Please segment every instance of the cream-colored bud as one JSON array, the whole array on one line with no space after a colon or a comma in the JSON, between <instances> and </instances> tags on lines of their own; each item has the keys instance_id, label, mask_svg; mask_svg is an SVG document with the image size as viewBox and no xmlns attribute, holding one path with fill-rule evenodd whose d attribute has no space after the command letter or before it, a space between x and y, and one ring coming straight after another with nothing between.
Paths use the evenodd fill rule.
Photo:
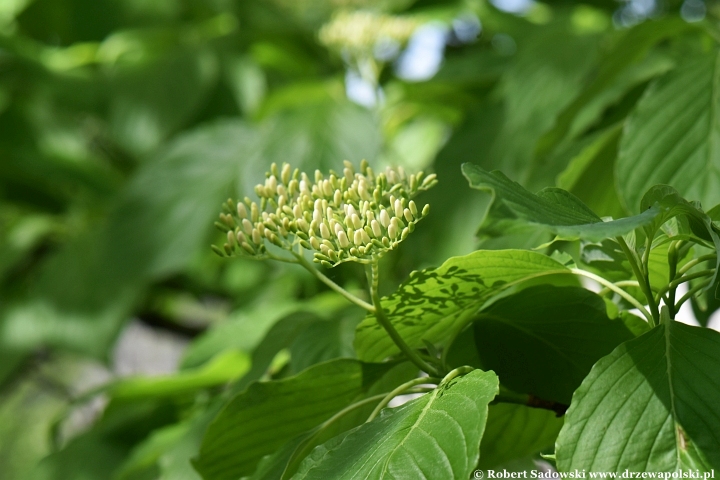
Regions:
<instances>
[{"instance_id":1,"label":"cream-colored bud","mask_svg":"<svg viewBox=\"0 0 720 480\"><path fill-rule=\"evenodd\" d=\"M261 197L265 197L266 196L265 192L265 188L263 185L257 184L254 189L257 196Z\"/></svg>"},{"instance_id":2,"label":"cream-colored bud","mask_svg":"<svg viewBox=\"0 0 720 480\"><path fill-rule=\"evenodd\" d=\"M414 201L412 200L409 201L408 207L414 217L417 217L418 213L418 210L416 205Z\"/></svg>"},{"instance_id":3,"label":"cream-colored bud","mask_svg":"<svg viewBox=\"0 0 720 480\"><path fill-rule=\"evenodd\" d=\"M318 210L314 210L313 213L313 222L315 222L319 224L322 222L322 213Z\"/></svg>"},{"instance_id":4,"label":"cream-colored bud","mask_svg":"<svg viewBox=\"0 0 720 480\"><path fill-rule=\"evenodd\" d=\"M365 230L360 230L360 231L362 235L362 242L365 244L369 244L372 242L371 238Z\"/></svg>"},{"instance_id":5,"label":"cream-colored bud","mask_svg":"<svg viewBox=\"0 0 720 480\"><path fill-rule=\"evenodd\" d=\"M361 245L363 242L363 234L362 236L363 231L362 230L358 230L354 232L353 243L356 245Z\"/></svg>"},{"instance_id":6,"label":"cream-colored bud","mask_svg":"<svg viewBox=\"0 0 720 480\"><path fill-rule=\"evenodd\" d=\"M330 207L329 206L325 209L326 217L326 218L331 219L333 218L334 210Z\"/></svg>"},{"instance_id":7,"label":"cream-colored bud","mask_svg":"<svg viewBox=\"0 0 720 480\"><path fill-rule=\"evenodd\" d=\"M353 163L348 160L343 160L343 163L344 167L350 169L352 172L353 168Z\"/></svg>"},{"instance_id":8,"label":"cream-colored bud","mask_svg":"<svg viewBox=\"0 0 720 480\"><path fill-rule=\"evenodd\" d=\"M299 188L298 181L294 179L292 179L289 183L287 188L288 192L289 195L292 196L299 191Z\"/></svg>"},{"instance_id":9,"label":"cream-colored bud","mask_svg":"<svg viewBox=\"0 0 720 480\"><path fill-rule=\"evenodd\" d=\"M279 176L279 172L278 168L277 163L273 162L272 164L271 162L270 173L271 174L277 176L275 177Z\"/></svg>"},{"instance_id":10,"label":"cream-colored bud","mask_svg":"<svg viewBox=\"0 0 720 480\"><path fill-rule=\"evenodd\" d=\"M320 249L321 245L319 241L316 236L312 236L309 238L309 242L313 249L318 250Z\"/></svg>"},{"instance_id":11,"label":"cream-colored bud","mask_svg":"<svg viewBox=\"0 0 720 480\"><path fill-rule=\"evenodd\" d=\"M343 171L344 177L348 184L352 183L354 178L354 174L352 170L352 169L346 167Z\"/></svg>"},{"instance_id":12,"label":"cream-colored bud","mask_svg":"<svg viewBox=\"0 0 720 480\"><path fill-rule=\"evenodd\" d=\"M403 211L403 215L408 222L412 222L413 220L413 216L409 208L405 208Z\"/></svg>"},{"instance_id":13,"label":"cream-colored bud","mask_svg":"<svg viewBox=\"0 0 720 480\"><path fill-rule=\"evenodd\" d=\"M332 219L331 228L337 237L339 234L339 233L343 231L343 228L341 224L340 223L333 220Z\"/></svg>"},{"instance_id":14,"label":"cream-colored bud","mask_svg":"<svg viewBox=\"0 0 720 480\"><path fill-rule=\"evenodd\" d=\"M423 207L422 214L423 218L424 216L428 215L430 208L430 206L431 205L427 204Z\"/></svg>"},{"instance_id":15,"label":"cream-colored bud","mask_svg":"<svg viewBox=\"0 0 720 480\"><path fill-rule=\"evenodd\" d=\"M253 229L252 234L252 240L254 244L259 245L262 241L261 235L258 229Z\"/></svg>"},{"instance_id":16,"label":"cream-colored bud","mask_svg":"<svg viewBox=\"0 0 720 480\"><path fill-rule=\"evenodd\" d=\"M339 245L343 248L348 248L350 244L347 235L343 230L339 231L337 236Z\"/></svg>"},{"instance_id":17,"label":"cream-colored bud","mask_svg":"<svg viewBox=\"0 0 720 480\"><path fill-rule=\"evenodd\" d=\"M259 213L257 204L253 202L251 205L251 217L250 217L252 222L256 222L258 221Z\"/></svg>"},{"instance_id":18,"label":"cream-colored bud","mask_svg":"<svg viewBox=\"0 0 720 480\"><path fill-rule=\"evenodd\" d=\"M314 173L315 181L316 183L320 183L323 179L323 175L321 171L316 169Z\"/></svg>"},{"instance_id":19,"label":"cream-colored bud","mask_svg":"<svg viewBox=\"0 0 720 480\"><path fill-rule=\"evenodd\" d=\"M386 174L387 178L390 183L397 183L397 176L394 170L388 167L386 170Z\"/></svg>"},{"instance_id":20,"label":"cream-colored bud","mask_svg":"<svg viewBox=\"0 0 720 480\"><path fill-rule=\"evenodd\" d=\"M350 217L354 228L359 229L363 227L363 223L359 216L357 215L353 215Z\"/></svg>"},{"instance_id":21,"label":"cream-colored bud","mask_svg":"<svg viewBox=\"0 0 720 480\"><path fill-rule=\"evenodd\" d=\"M394 223L391 223L388 228L388 233L389 237L393 240L397 237L398 233L398 229Z\"/></svg>"},{"instance_id":22,"label":"cream-colored bud","mask_svg":"<svg viewBox=\"0 0 720 480\"><path fill-rule=\"evenodd\" d=\"M253 224L247 219L243 219L242 224L243 229L245 233L245 234L250 235L252 234L253 228Z\"/></svg>"},{"instance_id":23,"label":"cream-colored bud","mask_svg":"<svg viewBox=\"0 0 720 480\"><path fill-rule=\"evenodd\" d=\"M320 226L320 230L321 236L325 239L329 239L330 237L330 232L327 225L324 223L320 223L319 226Z\"/></svg>"},{"instance_id":24,"label":"cream-colored bud","mask_svg":"<svg viewBox=\"0 0 720 480\"><path fill-rule=\"evenodd\" d=\"M295 218L299 219L303 217L303 211L299 204L295 204L292 209L293 214Z\"/></svg>"},{"instance_id":25,"label":"cream-colored bud","mask_svg":"<svg viewBox=\"0 0 720 480\"><path fill-rule=\"evenodd\" d=\"M320 250L324 255L328 255L327 254L330 249L331 248L324 244L321 244L320 246Z\"/></svg>"},{"instance_id":26,"label":"cream-colored bud","mask_svg":"<svg viewBox=\"0 0 720 480\"><path fill-rule=\"evenodd\" d=\"M401 239L404 240L410 233L410 229L406 227L402 230Z\"/></svg>"},{"instance_id":27,"label":"cream-colored bud","mask_svg":"<svg viewBox=\"0 0 720 480\"><path fill-rule=\"evenodd\" d=\"M338 259L336 252L332 249L329 249L327 255L332 261L337 261Z\"/></svg>"},{"instance_id":28,"label":"cream-colored bud","mask_svg":"<svg viewBox=\"0 0 720 480\"><path fill-rule=\"evenodd\" d=\"M422 185L423 187L427 187L433 185L438 175L434 174L430 174L423 180Z\"/></svg>"},{"instance_id":29,"label":"cream-colored bud","mask_svg":"<svg viewBox=\"0 0 720 480\"><path fill-rule=\"evenodd\" d=\"M334 191L333 200L336 206L340 206L342 202L342 193L339 189Z\"/></svg>"},{"instance_id":30,"label":"cream-colored bud","mask_svg":"<svg viewBox=\"0 0 720 480\"><path fill-rule=\"evenodd\" d=\"M410 178L410 188L411 192L415 192L417 190L418 184L418 176L416 175L411 175Z\"/></svg>"},{"instance_id":31,"label":"cream-colored bud","mask_svg":"<svg viewBox=\"0 0 720 480\"><path fill-rule=\"evenodd\" d=\"M237 211L238 215L241 220L247 218L248 213L246 207L242 202L238 202L237 207Z\"/></svg>"},{"instance_id":32,"label":"cream-colored bud","mask_svg":"<svg viewBox=\"0 0 720 480\"><path fill-rule=\"evenodd\" d=\"M290 181L291 175L291 168L289 164L288 163L284 163L282 168L281 175L282 183L286 185L288 185Z\"/></svg>"},{"instance_id":33,"label":"cream-colored bud","mask_svg":"<svg viewBox=\"0 0 720 480\"><path fill-rule=\"evenodd\" d=\"M374 236L379 238L382 236L382 232L379 221L373 219L370 223Z\"/></svg>"},{"instance_id":34,"label":"cream-colored bud","mask_svg":"<svg viewBox=\"0 0 720 480\"><path fill-rule=\"evenodd\" d=\"M246 242L246 238L242 231L238 231L236 234L236 239L239 245L240 245L244 242Z\"/></svg>"},{"instance_id":35,"label":"cream-colored bud","mask_svg":"<svg viewBox=\"0 0 720 480\"><path fill-rule=\"evenodd\" d=\"M333 188L329 180L323 180L322 185L322 190L323 194L327 197L331 197L333 194Z\"/></svg>"},{"instance_id":36,"label":"cream-colored bud","mask_svg":"<svg viewBox=\"0 0 720 480\"><path fill-rule=\"evenodd\" d=\"M282 210L283 207L286 206L287 201L285 196L283 195L279 195L277 203L280 210Z\"/></svg>"},{"instance_id":37,"label":"cream-colored bud","mask_svg":"<svg viewBox=\"0 0 720 480\"><path fill-rule=\"evenodd\" d=\"M280 184L277 187L277 194L287 196L287 189L284 185Z\"/></svg>"},{"instance_id":38,"label":"cream-colored bud","mask_svg":"<svg viewBox=\"0 0 720 480\"><path fill-rule=\"evenodd\" d=\"M228 244L232 247L234 247L236 244L236 239L235 235L233 231L229 231L227 232L227 236Z\"/></svg>"},{"instance_id":39,"label":"cream-colored bud","mask_svg":"<svg viewBox=\"0 0 720 480\"><path fill-rule=\"evenodd\" d=\"M318 231L320 222L317 221L313 219L310 223L310 230L311 232L316 231ZM311 234L312 236L312 233Z\"/></svg>"},{"instance_id":40,"label":"cream-colored bud","mask_svg":"<svg viewBox=\"0 0 720 480\"><path fill-rule=\"evenodd\" d=\"M278 184L275 175L271 175L266 181L266 191L268 192L269 196L274 196L276 193Z\"/></svg>"},{"instance_id":41,"label":"cream-colored bud","mask_svg":"<svg viewBox=\"0 0 720 480\"><path fill-rule=\"evenodd\" d=\"M394 209L395 217L402 217L403 215L403 208L402 203L400 199L397 199L394 204Z\"/></svg>"},{"instance_id":42,"label":"cream-colored bud","mask_svg":"<svg viewBox=\"0 0 720 480\"><path fill-rule=\"evenodd\" d=\"M308 185L310 185L305 180L301 180L299 183L299 191L302 193L309 194L310 192Z\"/></svg>"},{"instance_id":43,"label":"cream-colored bud","mask_svg":"<svg viewBox=\"0 0 720 480\"><path fill-rule=\"evenodd\" d=\"M380 213L380 217L379 215L381 225L387 229L390 224L391 220L387 210L383 209Z\"/></svg>"}]
</instances>

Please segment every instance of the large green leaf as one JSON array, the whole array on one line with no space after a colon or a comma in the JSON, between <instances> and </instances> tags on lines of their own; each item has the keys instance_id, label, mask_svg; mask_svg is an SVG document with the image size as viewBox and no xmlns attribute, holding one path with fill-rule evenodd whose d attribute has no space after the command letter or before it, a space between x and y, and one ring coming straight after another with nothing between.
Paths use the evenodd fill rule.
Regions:
<instances>
[{"instance_id":1,"label":"large green leaf","mask_svg":"<svg viewBox=\"0 0 720 480\"><path fill-rule=\"evenodd\" d=\"M548 447L552 447L563 423L562 418L558 418L553 411L527 407L522 405L500 403L489 407L488 418L486 427L481 444L481 456L478 468L486 469L496 467L507 462L519 459L538 452Z\"/></svg>"},{"instance_id":2,"label":"large green leaf","mask_svg":"<svg viewBox=\"0 0 720 480\"><path fill-rule=\"evenodd\" d=\"M194 464L205 480L235 480L242 476L252 474L263 456L271 454L289 440L315 427L362 395L381 374L387 370L387 366L369 365L351 359L342 359L316 365L295 376L277 381L253 383L244 391L233 398L209 426L201 446L199 456Z\"/></svg>"},{"instance_id":3,"label":"large green leaf","mask_svg":"<svg viewBox=\"0 0 720 480\"><path fill-rule=\"evenodd\" d=\"M336 439L318 447L306 459L293 479L331 478L335 479L446 478L467 479L477 464L480 444L487 418L488 404L498 392L498 380L494 373L475 370L400 407L384 411L381 417L360 427L340 439Z\"/></svg>"},{"instance_id":4,"label":"large green leaf","mask_svg":"<svg viewBox=\"0 0 720 480\"><path fill-rule=\"evenodd\" d=\"M557 463L560 470L583 469L590 471L674 471L678 469L709 471L720 467L720 407L717 400L720 396L720 334L712 330L686 325L665 318L664 323L638 338L625 343L596 364L575 395L556 445Z\"/></svg>"},{"instance_id":5,"label":"large green leaf","mask_svg":"<svg viewBox=\"0 0 720 480\"><path fill-rule=\"evenodd\" d=\"M494 370L500 377L504 385L515 391L531 394L543 399L569 404L574 391L581 383L596 361L608 354L621 343L635 337L620 320L609 320L604 301L596 294L582 288L542 285L525 289L511 296L501 299L479 314L474 326L476 344L483 367Z\"/></svg>"},{"instance_id":6,"label":"large green leaf","mask_svg":"<svg viewBox=\"0 0 720 480\"><path fill-rule=\"evenodd\" d=\"M596 241L625 234L637 228L651 223L661 212L657 207L653 207L636 216L605 222L576 197L568 192L558 188L546 188L535 194L530 192L498 171L488 172L475 165L463 164L463 172L469 181L471 187L492 192L494 196L494 202L501 202L509 216L513 216L563 237L580 238Z\"/></svg>"},{"instance_id":7,"label":"large green leaf","mask_svg":"<svg viewBox=\"0 0 720 480\"><path fill-rule=\"evenodd\" d=\"M488 298L505 288L539 276L570 272L564 265L542 254L520 250L503 250L499 251L478 251L465 256L451 258L438 268L413 272L408 280L400 286L396 292L381 301L388 317L400 334L411 347L424 347L424 341L436 343L449 339L462 329ZM379 361L398 352L397 347L378 323L370 314L357 327L355 346L358 357L366 361Z\"/></svg>"},{"instance_id":8,"label":"large green leaf","mask_svg":"<svg viewBox=\"0 0 720 480\"><path fill-rule=\"evenodd\" d=\"M655 184L668 184L678 189L682 196L700 201L708 207L720 203L720 152L717 147L720 136L719 81L717 52L713 51L703 56L692 59L653 83L628 120L620 146L616 167L616 177L621 199L629 211L637 211L644 192Z\"/></svg>"}]
</instances>

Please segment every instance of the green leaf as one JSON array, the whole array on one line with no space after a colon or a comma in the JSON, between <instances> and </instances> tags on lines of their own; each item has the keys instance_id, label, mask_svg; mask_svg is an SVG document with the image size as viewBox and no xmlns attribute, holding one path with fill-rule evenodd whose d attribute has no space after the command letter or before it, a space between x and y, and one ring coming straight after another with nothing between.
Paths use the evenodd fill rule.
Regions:
<instances>
[{"instance_id":1,"label":"green leaf","mask_svg":"<svg viewBox=\"0 0 720 480\"><path fill-rule=\"evenodd\" d=\"M386 409L379 418L352 431L347 435L318 447L306 459L293 479L323 478L346 479L356 478L371 479L400 478L469 478L477 463L480 444L487 418L488 404L498 392L498 381L494 373L475 370L468 374L443 385L419 398L394 409Z\"/></svg>"},{"instance_id":2,"label":"green leaf","mask_svg":"<svg viewBox=\"0 0 720 480\"><path fill-rule=\"evenodd\" d=\"M709 471L720 467L720 408L715 400L720 396L720 334L712 330L694 327L666 319L663 324L638 338L625 343L597 363L575 394L556 445L557 465L562 472L577 468L595 471L674 471L678 469Z\"/></svg>"},{"instance_id":3,"label":"green leaf","mask_svg":"<svg viewBox=\"0 0 720 480\"><path fill-rule=\"evenodd\" d=\"M381 300L388 317L398 332L411 347L424 348L424 341L438 344L451 338L465 326L476 312L489 298L503 289L533 278L558 273L570 273L568 269L560 263L542 254L520 250L504 250L500 251L478 251L465 256L451 258L438 268L413 272L408 280L401 285L395 293ZM366 361L379 361L399 351L387 334L376 321L374 316L369 315L357 326L355 346L358 357Z\"/></svg>"},{"instance_id":4,"label":"green leaf","mask_svg":"<svg viewBox=\"0 0 720 480\"><path fill-rule=\"evenodd\" d=\"M563 420L550 411L518 405L500 403L489 407L488 418L480 449L481 456L478 468L485 469L492 468L510 461L525 457L552 446L563 424Z\"/></svg>"},{"instance_id":5,"label":"green leaf","mask_svg":"<svg viewBox=\"0 0 720 480\"><path fill-rule=\"evenodd\" d=\"M205 480L235 480L239 477L253 473L262 457L272 453L289 440L315 427L362 395L388 366L368 365L351 359L342 359L316 365L295 376L277 381L253 383L244 391L233 398L209 426L202 443L199 455L194 464Z\"/></svg>"},{"instance_id":6,"label":"green leaf","mask_svg":"<svg viewBox=\"0 0 720 480\"><path fill-rule=\"evenodd\" d=\"M616 175L621 199L629 211L637 211L643 193L653 185L664 184L672 185L685 197L700 201L706 205L720 204L720 152L717 146L720 139L719 81L717 52L713 51L703 56L692 59L653 83L628 119L620 146L616 167Z\"/></svg>"},{"instance_id":7,"label":"green leaf","mask_svg":"<svg viewBox=\"0 0 720 480\"><path fill-rule=\"evenodd\" d=\"M596 241L625 234L635 229L650 224L661 212L654 207L636 216L605 222L576 197L568 192L558 188L545 188L535 195L497 171L488 172L475 165L463 164L463 173L469 181L471 187L492 192L494 196L494 202L501 202L508 212L518 218L558 235L569 238L582 238Z\"/></svg>"},{"instance_id":8,"label":"green leaf","mask_svg":"<svg viewBox=\"0 0 720 480\"><path fill-rule=\"evenodd\" d=\"M573 393L597 361L623 342L635 337L620 320L609 320L603 299L591 291L576 287L559 287L545 285L527 288L511 296L499 300L478 315L474 325L477 350L484 368L494 370L500 377L504 385L514 391L531 394L543 399L569 404Z\"/></svg>"}]
</instances>

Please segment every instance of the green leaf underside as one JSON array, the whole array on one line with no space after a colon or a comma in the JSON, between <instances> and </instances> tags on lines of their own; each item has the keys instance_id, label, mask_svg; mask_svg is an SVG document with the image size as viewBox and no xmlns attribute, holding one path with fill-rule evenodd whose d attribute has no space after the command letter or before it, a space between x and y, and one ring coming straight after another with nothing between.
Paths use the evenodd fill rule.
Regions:
<instances>
[{"instance_id":1,"label":"green leaf underside","mask_svg":"<svg viewBox=\"0 0 720 480\"><path fill-rule=\"evenodd\" d=\"M465 256L451 258L438 268L413 272L408 280L400 286L396 292L382 299L382 305L397 331L411 347L424 348L423 340L433 343L439 343L448 339L468 322L485 301L501 289L526 280L554 273L569 273L568 269L560 263L540 253L521 250L500 250L496 251L477 251ZM358 357L365 361L380 361L389 356L400 352L373 316L369 315L359 325L356 332L355 347Z\"/></svg>"},{"instance_id":2,"label":"green leaf underside","mask_svg":"<svg viewBox=\"0 0 720 480\"><path fill-rule=\"evenodd\" d=\"M205 480L235 480L242 476L252 474L263 456L271 454L290 439L315 427L349 404L365 392L370 385L388 366L367 365L352 359L341 359L316 365L295 376L283 380L253 383L243 392L234 397L219 414L208 428L200 448L200 453L194 464Z\"/></svg>"},{"instance_id":3,"label":"green leaf underside","mask_svg":"<svg viewBox=\"0 0 720 480\"><path fill-rule=\"evenodd\" d=\"M616 165L616 177L621 199L630 211L636 211L644 191L657 184L668 184L676 188L684 197L701 201L707 208L720 203L720 151L717 146L720 139L720 121L718 105L719 81L717 52L712 52L701 57L693 59L662 77L650 87L628 120L622 140Z\"/></svg>"},{"instance_id":4,"label":"green leaf underside","mask_svg":"<svg viewBox=\"0 0 720 480\"><path fill-rule=\"evenodd\" d=\"M517 392L532 394L543 399L569 404L573 393L599 359L608 354L621 343L635 337L622 322L611 320L607 317L605 304L601 297L583 288L544 285L528 288L496 302L486 310L480 313L474 325L477 349L483 366L498 373L505 386Z\"/></svg>"},{"instance_id":5,"label":"green leaf underside","mask_svg":"<svg viewBox=\"0 0 720 480\"><path fill-rule=\"evenodd\" d=\"M415 478L420 479L469 478L478 461L480 443L487 418L488 404L498 392L498 381L494 372L474 371L397 408L384 410L380 417L352 431L346 436L332 440L316 448L306 459L293 479L307 479L330 478L341 480L360 479L398 479Z\"/></svg>"},{"instance_id":6,"label":"green leaf underside","mask_svg":"<svg viewBox=\"0 0 720 480\"><path fill-rule=\"evenodd\" d=\"M560 470L585 469L589 471L666 471L720 468L720 406L717 401L720 396L720 334L712 330L695 327L668 320L651 331L622 345L598 362L575 394L556 445L557 463Z\"/></svg>"},{"instance_id":7,"label":"green leaf underside","mask_svg":"<svg viewBox=\"0 0 720 480\"><path fill-rule=\"evenodd\" d=\"M475 165L466 163L462 167L463 173L470 183L471 187L492 192L494 202L500 202L516 217L529 223L541 227L554 234L572 238L582 238L593 242L626 234L635 229L650 224L660 213L660 209L653 207L636 216L605 222L576 197L567 191L557 188L546 188L535 194L530 192L498 171L488 172Z\"/></svg>"},{"instance_id":8,"label":"green leaf underside","mask_svg":"<svg viewBox=\"0 0 720 480\"><path fill-rule=\"evenodd\" d=\"M558 418L554 412L519 405L498 403L489 407L488 418L480 449L481 456L478 468L485 469L492 468L513 460L519 459L538 452L552 446L563 424L562 418Z\"/></svg>"}]
</instances>

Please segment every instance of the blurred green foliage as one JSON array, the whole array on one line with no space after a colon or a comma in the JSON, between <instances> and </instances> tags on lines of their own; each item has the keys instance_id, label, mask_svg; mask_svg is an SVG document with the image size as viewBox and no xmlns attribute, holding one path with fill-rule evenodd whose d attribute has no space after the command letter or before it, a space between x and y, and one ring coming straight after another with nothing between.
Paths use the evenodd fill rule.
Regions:
<instances>
[{"instance_id":1,"label":"blurred green foliage","mask_svg":"<svg viewBox=\"0 0 720 480\"><path fill-rule=\"evenodd\" d=\"M678 17L679 3L657 4L653 19L632 18L614 1L531 3L521 15L504 12L484 1L384 0L269 0L258 2L223 0L5 0L0 3L0 477L11 479L199 479L189 460L197 455L203 432L226 398L225 383L240 378L229 390L236 392L263 376L283 377L330 358L353 356L353 329L364 315L293 266L221 260L208 248L222 236L211 225L225 198L243 198L273 162L288 162L305 170L338 168L344 160L435 171L441 184L423 198L434 210L402 249L385 259L383 288L387 294L412 271L478 248L536 247L550 238L521 226L499 225L489 211L479 240L474 236L489 203L489 195L469 190L459 168L464 161L498 169L532 189L556 184L576 194L601 215L619 216L636 207L617 194L612 173L623 121L654 78L672 69L688 54L710 50L717 31L708 22L690 23ZM103 381L89 381L88 368L113 377L114 347L121 332L132 319L190 340L177 375L163 379L111 380L103 392L107 404L93 423L70 415L94 397L81 394ZM430 24L442 34L444 59L438 72L418 81L404 80L399 61L379 54L376 42L402 22L411 24L410 33ZM362 270L347 264L328 273L349 288L362 286ZM370 11L372 29L365 31L339 12ZM337 28L348 36L322 43L321 29L345 19ZM389 44L401 52L412 39L400 35Z\"/></svg>"}]
</instances>

